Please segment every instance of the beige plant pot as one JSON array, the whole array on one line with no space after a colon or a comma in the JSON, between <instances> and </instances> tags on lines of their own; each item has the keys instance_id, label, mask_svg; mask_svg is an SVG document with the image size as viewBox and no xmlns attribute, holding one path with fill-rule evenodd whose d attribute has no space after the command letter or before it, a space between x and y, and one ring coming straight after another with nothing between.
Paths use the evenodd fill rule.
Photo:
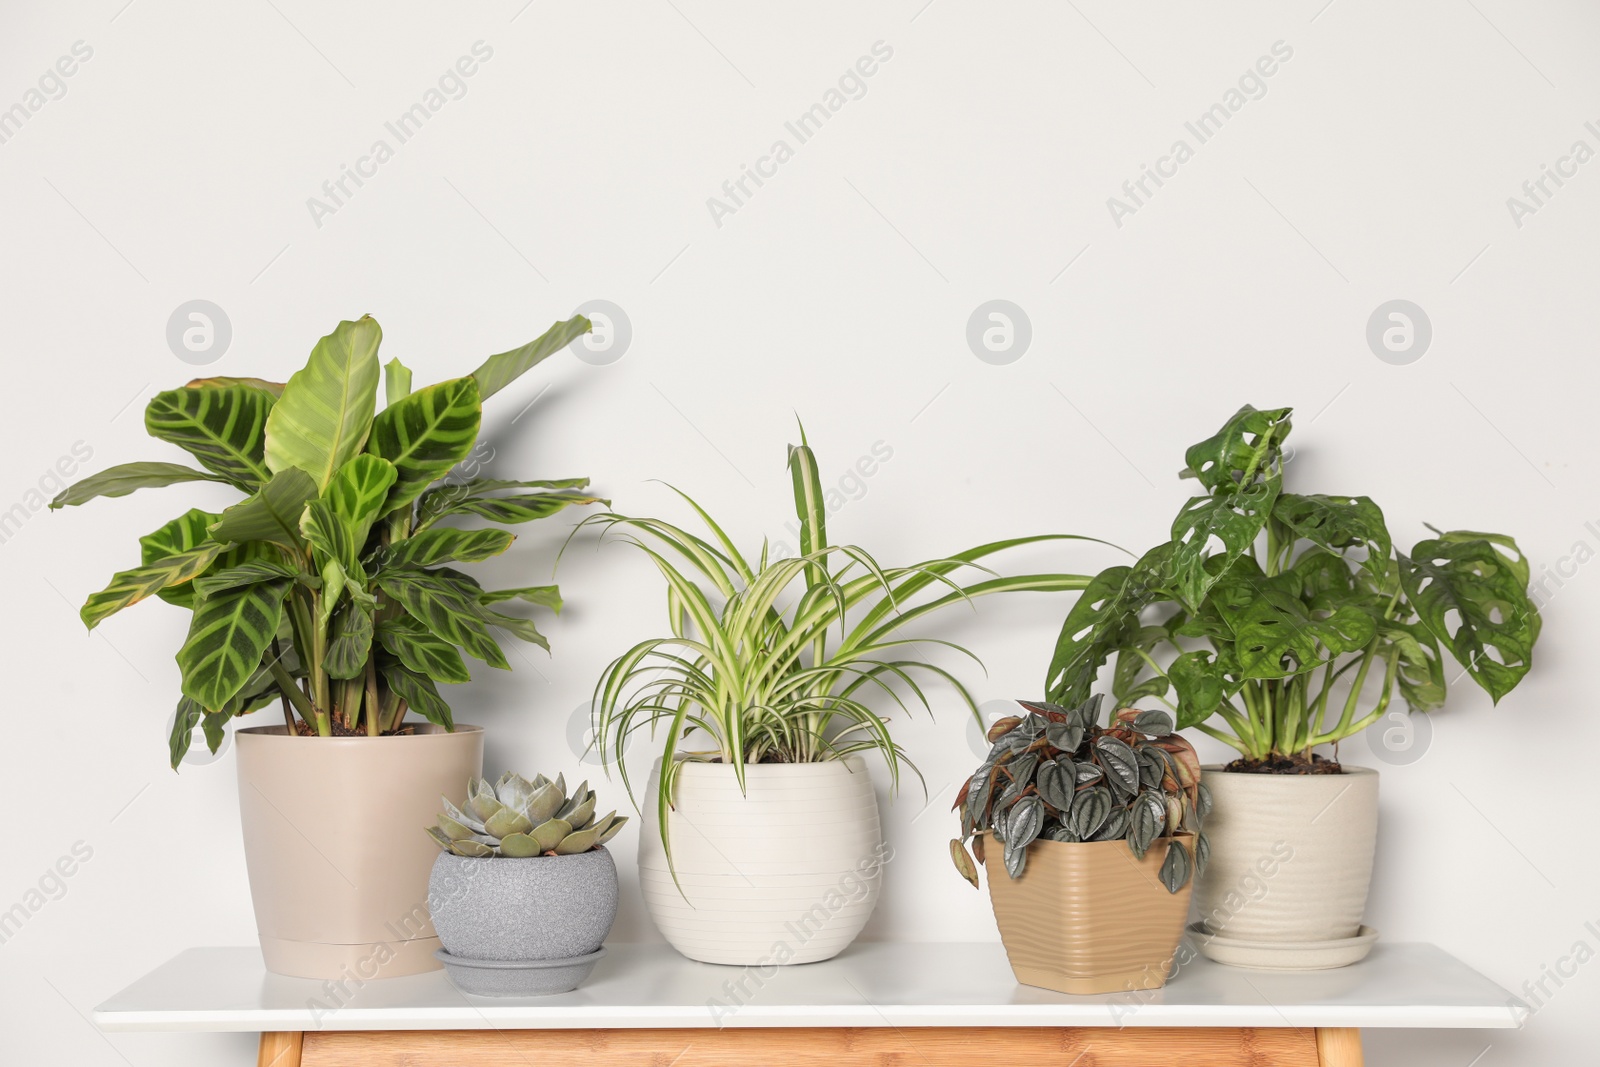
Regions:
<instances>
[{"instance_id":1,"label":"beige plant pot","mask_svg":"<svg viewBox=\"0 0 1600 1067\"><path fill-rule=\"evenodd\" d=\"M1215 805L1204 826L1211 846L1208 869L1197 891L1198 919L1209 933L1240 942L1319 943L1357 937L1360 929L1372 873L1378 818L1378 773L1372 769L1347 767L1341 775L1277 775L1227 772L1217 766L1202 770Z\"/></svg>"},{"instance_id":2,"label":"beige plant pot","mask_svg":"<svg viewBox=\"0 0 1600 1067\"><path fill-rule=\"evenodd\" d=\"M657 785L661 766L658 760L647 785L638 859L641 888L651 919L674 948L691 959L709 963L762 966L823 961L842 951L859 933L878 902L882 865L889 859L882 840L876 796L868 767L858 755L841 760L806 764L759 764L746 767L746 789L742 794L733 770L728 765L691 762L680 768L668 821L676 883L658 829Z\"/></svg>"},{"instance_id":3,"label":"beige plant pot","mask_svg":"<svg viewBox=\"0 0 1600 1067\"><path fill-rule=\"evenodd\" d=\"M248 873L262 951L268 971L296 977L369 980L438 969L433 952L440 947L427 910L429 874L439 850L423 830L437 818L440 795L464 804L468 779L482 774L483 734L479 727L458 726L453 733L424 723L410 736L317 738L291 737L281 725L236 731L241 817Z\"/></svg>"},{"instance_id":4,"label":"beige plant pot","mask_svg":"<svg viewBox=\"0 0 1600 1067\"><path fill-rule=\"evenodd\" d=\"M1161 987L1166 980L1184 930L1194 880L1170 894L1158 877L1170 843L1161 839L1138 860L1124 841L1073 843L1042 840L1031 843L1022 877L1011 879L1003 863L1003 847L989 835L985 843L985 868L995 918L1015 977L1023 984L1074 994L1099 994ZM1193 852L1193 835L1178 838Z\"/></svg>"}]
</instances>

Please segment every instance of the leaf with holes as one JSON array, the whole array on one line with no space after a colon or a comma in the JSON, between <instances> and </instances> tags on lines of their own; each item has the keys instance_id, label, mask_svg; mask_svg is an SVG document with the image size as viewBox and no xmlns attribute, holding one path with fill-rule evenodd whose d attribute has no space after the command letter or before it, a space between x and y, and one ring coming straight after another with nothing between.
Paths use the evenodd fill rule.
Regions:
<instances>
[{"instance_id":1,"label":"leaf with holes","mask_svg":"<svg viewBox=\"0 0 1600 1067\"><path fill-rule=\"evenodd\" d=\"M1247 485L1234 492L1192 498L1180 512L1171 527L1173 548L1172 561L1179 598L1189 610L1198 610L1209 591L1227 572L1232 563L1250 550L1266 523L1281 486L1280 476L1275 474L1266 481ZM1213 554L1211 543L1214 538L1220 543L1221 549Z\"/></svg>"},{"instance_id":2,"label":"leaf with holes","mask_svg":"<svg viewBox=\"0 0 1600 1067\"><path fill-rule=\"evenodd\" d=\"M1402 696L1411 712L1425 712L1435 710L1444 704L1447 686L1442 658L1436 637L1421 623L1385 622L1379 626L1380 651L1385 651L1397 658L1396 680Z\"/></svg>"},{"instance_id":3,"label":"leaf with holes","mask_svg":"<svg viewBox=\"0 0 1600 1067\"><path fill-rule=\"evenodd\" d=\"M1532 651L1540 630L1539 612L1527 595L1526 559L1511 541L1516 557L1505 555L1493 541L1449 534L1417 543L1409 557L1401 558L1401 574L1407 597L1427 630L1443 645L1495 702L1512 690L1531 667Z\"/></svg>"},{"instance_id":4,"label":"leaf with holes","mask_svg":"<svg viewBox=\"0 0 1600 1067\"><path fill-rule=\"evenodd\" d=\"M1139 613L1162 597L1173 545L1163 544L1150 551L1133 566L1108 567L1095 577L1078 597L1062 626L1047 673L1046 698L1055 704L1077 706L1089 697L1099 670L1110 654L1140 629Z\"/></svg>"},{"instance_id":5,"label":"leaf with holes","mask_svg":"<svg viewBox=\"0 0 1600 1067\"><path fill-rule=\"evenodd\" d=\"M305 367L291 376L266 422L265 462L275 474L297 468L311 475L319 491L330 485L336 472L363 448L373 422L380 371L377 353L383 335L379 325L368 315L358 321L344 321L316 343Z\"/></svg>"},{"instance_id":6,"label":"leaf with holes","mask_svg":"<svg viewBox=\"0 0 1600 1067\"><path fill-rule=\"evenodd\" d=\"M1273 517L1297 536L1336 554L1360 545L1368 550L1363 564L1378 584L1386 578L1392 548L1391 539L1382 511L1370 498L1363 496L1302 495L1285 493L1280 495L1273 506Z\"/></svg>"},{"instance_id":7,"label":"leaf with holes","mask_svg":"<svg viewBox=\"0 0 1600 1067\"><path fill-rule=\"evenodd\" d=\"M182 692L208 709L221 708L234 696L260 665L262 656L277 631L285 597L291 584L286 578L228 590L197 601L186 641L176 656L182 676Z\"/></svg>"},{"instance_id":8,"label":"leaf with holes","mask_svg":"<svg viewBox=\"0 0 1600 1067\"><path fill-rule=\"evenodd\" d=\"M1292 429L1291 408L1259 410L1248 404L1241 407L1215 435L1185 450L1186 468L1179 473L1181 477L1198 479L1210 492L1236 492L1277 470L1281 462L1281 447Z\"/></svg>"}]
</instances>

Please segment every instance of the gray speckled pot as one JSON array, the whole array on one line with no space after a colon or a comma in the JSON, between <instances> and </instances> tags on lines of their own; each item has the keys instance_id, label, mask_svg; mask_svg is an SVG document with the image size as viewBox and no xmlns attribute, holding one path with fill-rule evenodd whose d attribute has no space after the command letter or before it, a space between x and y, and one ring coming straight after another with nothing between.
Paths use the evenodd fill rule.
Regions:
<instances>
[{"instance_id":1,"label":"gray speckled pot","mask_svg":"<svg viewBox=\"0 0 1600 1067\"><path fill-rule=\"evenodd\" d=\"M567 856L465 858L442 852L435 861L429 883L429 906L434 925L446 953L463 960L504 961L557 960L590 955L598 950L615 921L619 895L618 878L610 852L604 848Z\"/></svg>"}]
</instances>

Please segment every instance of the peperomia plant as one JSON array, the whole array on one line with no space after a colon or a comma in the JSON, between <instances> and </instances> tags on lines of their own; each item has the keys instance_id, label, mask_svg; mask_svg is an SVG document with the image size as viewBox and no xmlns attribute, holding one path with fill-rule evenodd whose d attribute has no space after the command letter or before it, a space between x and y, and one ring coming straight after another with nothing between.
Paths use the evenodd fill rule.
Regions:
<instances>
[{"instance_id":1,"label":"peperomia plant","mask_svg":"<svg viewBox=\"0 0 1600 1067\"><path fill-rule=\"evenodd\" d=\"M1175 712L1179 729L1194 726L1234 747L1242 756L1230 769L1296 772L1339 769L1312 749L1349 737L1383 718L1397 688L1412 712L1438 709L1447 695L1441 645L1496 702L1528 672L1541 618L1528 595L1529 564L1510 536L1465 531L1439 532L1404 553L1395 550L1381 509L1367 496L1294 494L1283 490L1283 444L1291 429L1290 408L1260 411L1246 404L1218 433L1187 450L1184 477L1197 479L1206 492L1187 501L1173 524L1170 538L1130 566L1115 566L1098 574L1065 619L1047 677L1048 699L1069 705L1086 698L1101 667L1115 654L1114 697L1120 703L1155 696Z\"/></svg>"},{"instance_id":2,"label":"peperomia plant","mask_svg":"<svg viewBox=\"0 0 1600 1067\"><path fill-rule=\"evenodd\" d=\"M1003 847L1003 864L1013 880L1024 873L1029 847L1039 840L1074 843L1123 841L1141 861L1159 838L1171 838L1158 875L1169 892L1175 893L1204 870L1210 849L1200 824L1212 805L1194 748L1175 731L1172 716L1160 710L1120 709L1106 728L1097 725L1101 694L1074 708L1019 700L1023 715L998 719L987 732L993 748L958 794L953 808L960 813L962 837L950 842L951 855L959 873L977 888L979 876L964 843L970 838L979 863L985 862L985 831ZM1179 835L1192 835L1193 853Z\"/></svg>"},{"instance_id":3,"label":"peperomia plant","mask_svg":"<svg viewBox=\"0 0 1600 1067\"><path fill-rule=\"evenodd\" d=\"M192 612L188 636L177 655L183 686L169 748L176 769L198 724L215 752L226 721L279 700L290 733L375 736L400 731L408 708L450 730L452 712L434 684L470 680L461 652L508 670L494 629L549 647L530 620L494 609L514 598L558 610L561 602L555 585L486 591L470 576L443 564L480 561L507 550L514 537L506 530L447 527L441 520L469 517L515 525L594 501L583 477L556 481L444 480L474 454L483 400L590 328L582 316L562 322L525 346L490 357L472 374L412 391L410 371L395 359L384 367L386 406L378 411L380 325L365 317L343 323L316 344L305 367L283 384L248 378L207 378L158 394L145 409L149 435L187 450L204 470L163 462L128 463L96 474L62 491L52 509L182 482L221 481L247 496L218 514L194 508L140 539L141 565L115 575L105 589L90 596L79 614L91 630L112 613L154 595Z\"/></svg>"}]
</instances>

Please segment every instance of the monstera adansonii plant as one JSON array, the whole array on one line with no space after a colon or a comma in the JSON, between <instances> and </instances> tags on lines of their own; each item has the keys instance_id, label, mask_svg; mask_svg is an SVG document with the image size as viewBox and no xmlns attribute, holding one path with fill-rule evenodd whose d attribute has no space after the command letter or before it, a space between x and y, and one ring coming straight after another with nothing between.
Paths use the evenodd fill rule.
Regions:
<instances>
[{"instance_id":1,"label":"monstera adansonii plant","mask_svg":"<svg viewBox=\"0 0 1600 1067\"><path fill-rule=\"evenodd\" d=\"M1529 671L1541 617L1528 595L1529 563L1510 536L1466 531L1439 532L1404 553L1395 550L1380 507L1366 496L1297 494L1284 491L1282 446L1291 429L1291 408L1259 410L1246 404L1216 434L1188 449L1183 477L1196 479L1205 491L1184 504L1166 540L1130 565L1110 567L1095 577L1064 621L1047 677L1048 700L1073 707L1087 698L1100 668L1115 654L1114 695L1119 706L1155 696L1175 711L1178 728L1196 727L1239 751L1242 768L1308 769L1317 764L1312 749L1351 736L1383 718L1397 688L1412 713L1441 707L1447 686L1441 647L1498 703Z\"/></svg>"},{"instance_id":2,"label":"monstera adansonii plant","mask_svg":"<svg viewBox=\"0 0 1600 1067\"><path fill-rule=\"evenodd\" d=\"M472 577L446 564L480 561L506 551L514 537L504 529L455 527L442 520L475 519L514 525L594 502L586 477L544 482L446 476L474 456L483 401L591 327L581 316L559 323L528 345L490 357L471 374L412 391L410 371L394 359L383 368L386 407L378 411L380 326L371 316L343 322L316 344L306 365L282 384L251 378L206 377L154 396L144 414L149 435L186 450L203 469L167 462L132 462L92 475L60 493L52 509L182 482L222 482L246 495L219 514L193 508L140 539L141 562L89 597L79 614L90 629L115 612L154 595L192 612L188 634L177 656L183 691L168 747L174 768L182 759L198 724L214 752L228 720L278 701L292 734L377 736L400 731L408 709L450 730L451 710L435 684L470 680L462 652L498 668L509 669L494 630L549 647L531 620L496 609L514 599L559 611L561 601L555 585L485 591Z\"/></svg>"}]
</instances>

